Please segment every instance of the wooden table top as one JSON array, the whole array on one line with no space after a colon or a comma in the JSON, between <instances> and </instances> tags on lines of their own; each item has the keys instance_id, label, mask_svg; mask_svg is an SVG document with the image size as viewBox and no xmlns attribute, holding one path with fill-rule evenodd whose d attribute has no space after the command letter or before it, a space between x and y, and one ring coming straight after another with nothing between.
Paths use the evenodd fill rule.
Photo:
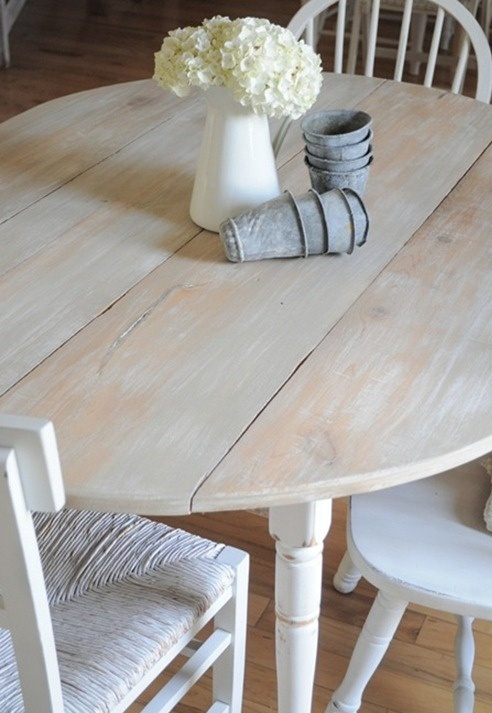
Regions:
<instances>
[{"instance_id":1,"label":"wooden table top","mask_svg":"<svg viewBox=\"0 0 492 713\"><path fill-rule=\"evenodd\" d=\"M492 107L441 91L364 77L327 75L316 108L360 107L374 116L374 158L365 199L372 223L367 244L352 254L233 264L226 260L218 235L202 231L189 219L188 208L205 110L201 97L178 99L149 80L102 88L54 100L0 124L0 412L49 418L55 423L69 505L160 514L281 505L371 490L432 474L492 451ZM300 194L310 188L299 127L294 124L279 157L281 187Z\"/></svg>"}]
</instances>

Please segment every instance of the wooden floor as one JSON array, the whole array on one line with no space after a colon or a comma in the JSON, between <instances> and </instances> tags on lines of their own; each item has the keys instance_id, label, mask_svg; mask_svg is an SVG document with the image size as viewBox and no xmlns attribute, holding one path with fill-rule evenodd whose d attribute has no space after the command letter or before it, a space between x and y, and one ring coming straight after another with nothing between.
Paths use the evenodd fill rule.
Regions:
<instances>
[{"instance_id":1,"label":"wooden floor","mask_svg":"<svg viewBox=\"0 0 492 713\"><path fill-rule=\"evenodd\" d=\"M150 77L153 71L153 55L160 47L164 35L170 30L181 26L199 24L205 17L217 14L233 16L258 14L258 3L253 0L232 3L228 0L214 0L214 4L198 0L71 0L27 0L10 34L11 66L7 72L0 70L0 121L51 98L98 86ZM263 11L268 19L285 25L296 7L296 0L268 0ZM234 13L234 6L240 10Z\"/></svg>"},{"instance_id":2,"label":"wooden floor","mask_svg":"<svg viewBox=\"0 0 492 713\"><path fill-rule=\"evenodd\" d=\"M260 14L258 3L253 0L215 0L214 4L191 0L28 0L11 33L12 67L0 72L0 120L6 119L39 103L61 95L106 84L149 77L152 73L154 52L159 48L163 35L174 27L199 23L206 15L221 14L232 16ZM406 614L388 653L366 692L362 713L444 713L452 709L453 647L454 623L448 616L412 607ZM241 547L251 553L251 574L248 646L244 713L266 713L276 709L274 646L274 607L273 603L274 551L264 518L249 513L226 513L218 515L198 516L166 521ZM374 596L372 588L363 582L352 595L340 595L331 588L331 578L344 549L344 522L346 501L335 502L334 522L326 546L318 665L313 711L321 713L337 683L341 678L354 643ZM477 623L475 680L477 687L476 713L492 713L492 624ZM297 7L297 0L270 0L261 6L261 14L276 22L285 24ZM205 710L206 682L193 692L179 709L188 713Z\"/></svg>"}]
</instances>

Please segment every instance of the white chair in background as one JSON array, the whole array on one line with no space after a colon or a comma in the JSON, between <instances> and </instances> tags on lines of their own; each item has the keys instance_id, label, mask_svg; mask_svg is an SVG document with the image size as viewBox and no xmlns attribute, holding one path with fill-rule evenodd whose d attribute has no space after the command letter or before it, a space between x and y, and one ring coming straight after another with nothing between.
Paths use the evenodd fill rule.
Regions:
<instances>
[{"instance_id":1,"label":"white chair in background","mask_svg":"<svg viewBox=\"0 0 492 713\"><path fill-rule=\"evenodd\" d=\"M423 86L433 86L437 59L440 53L440 48L445 18L450 17L463 32L463 38L450 89L454 93L461 93L467 69L471 46L477 62L477 81L475 98L489 104L492 90L492 59L489 43L480 25L470 11L458 0L427 0L428 7L435 7L436 19L429 52L425 59L426 69ZM355 73L357 51L360 41L360 14L357 10L360 5L359 0L355 3L353 15L347 11L348 0L308 0L295 14L287 26L296 37L305 36L306 41L312 45L316 44L319 28L319 19L329 9L338 4L333 68L336 73ZM392 78L401 82L409 48L410 27L413 12L414 0L402 0L403 9L399 37ZM364 75L373 77L380 15L380 0L372 0L368 32L364 50ZM347 49L347 36L351 40Z\"/></svg>"},{"instance_id":2,"label":"white chair in background","mask_svg":"<svg viewBox=\"0 0 492 713\"><path fill-rule=\"evenodd\" d=\"M9 34L13 25L24 5L27 0L0 0L0 66L10 67L10 57Z\"/></svg>"},{"instance_id":3,"label":"white chair in background","mask_svg":"<svg viewBox=\"0 0 492 713\"><path fill-rule=\"evenodd\" d=\"M426 61L425 38L430 22L435 21L437 8L433 3L426 0L413 0L411 15L410 32L407 56L408 70L411 75L415 76L419 75L421 64ZM460 31L453 17L449 14L445 16L439 43L439 56L436 61L452 67L456 60L453 51L449 52L450 48L454 50L452 43L454 36L458 42L460 38ZM359 29L362 21L363 29L360 39L362 43L367 40L371 32L371 11L373 0L354 0L354 28ZM380 19L384 18L389 26L398 27L405 7L405 0L375 0L378 2ZM388 36L384 36L381 32L378 36L375 52L375 57L387 58L391 59L395 57L399 42ZM476 18L479 8L480 0L459 0ZM353 48L351 56L350 65L346 71L354 71L357 54L357 49ZM482 28L485 34L486 15L489 0L486 0L486 6L481 8Z\"/></svg>"},{"instance_id":4,"label":"white chair in background","mask_svg":"<svg viewBox=\"0 0 492 713\"><path fill-rule=\"evenodd\" d=\"M492 620L492 533L486 530L483 515L491 487L490 477L478 461L448 472L405 485L351 498L347 526L347 551L334 578L334 587L345 594L354 590L361 575L379 590L356 645L343 681L334 693L325 713L354 713L359 709L365 688L387 649L409 602L456 615L459 622L455 649L458 674L454 689L454 706L456 713L473 713L474 685L472 679L474 648L472 624L474 618Z\"/></svg>"},{"instance_id":5,"label":"white chair in background","mask_svg":"<svg viewBox=\"0 0 492 713\"><path fill-rule=\"evenodd\" d=\"M0 713L119 713L125 710L171 662L183 654L185 662L141 711L148 713L168 713L210 666L213 671L213 698L210 713L241 713L245 648L248 567L248 554L134 515L102 513L64 509L64 491L53 426L51 422L0 415L0 459L2 471L0 490ZM213 629L202 632L205 625L213 620Z\"/></svg>"},{"instance_id":6,"label":"white chair in background","mask_svg":"<svg viewBox=\"0 0 492 713\"><path fill-rule=\"evenodd\" d=\"M462 31L462 41L449 90L454 93L461 93L469 65L470 46L472 48L476 73L475 98L489 104L492 93L492 55L488 40L478 22L459 0L425 0L429 5L436 8L436 18L429 54L421 60L427 64L423 86L433 86L437 60L441 49L441 42L446 18L451 18ZM355 11L351 0L307 0L294 15L287 26L297 39L303 37L309 45L316 47L321 26L325 21L328 13L332 20L335 13L335 40L333 44L332 70L336 73L355 73L358 50L361 34L361 17L356 0ZM402 81L405 62L415 62L415 54L408 56L412 14L414 0L402 0L404 4L397 50L391 75L396 81ZM374 77L374 70L380 12L379 0L373 0L370 18L370 27L364 47L363 75ZM279 152L292 121L288 117L279 123L272 122L273 148L276 156Z\"/></svg>"}]
</instances>

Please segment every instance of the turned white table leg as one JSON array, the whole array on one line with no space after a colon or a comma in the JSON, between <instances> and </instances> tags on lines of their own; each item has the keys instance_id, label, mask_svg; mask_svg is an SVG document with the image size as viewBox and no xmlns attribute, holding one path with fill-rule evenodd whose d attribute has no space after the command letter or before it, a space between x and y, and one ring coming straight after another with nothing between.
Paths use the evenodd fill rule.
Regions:
<instances>
[{"instance_id":1,"label":"turned white table leg","mask_svg":"<svg viewBox=\"0 0 492 713\"><path fill-rule=\"evenodd\" d=\"M318 640L318 625L321 595L323 541L331 525L331 500L314 502L270 509L269 518L270 533L276 542L276 569L275 588L276 610L276 658L279 713L310 713L311 709Z\"/></svg>"}]
</instances>

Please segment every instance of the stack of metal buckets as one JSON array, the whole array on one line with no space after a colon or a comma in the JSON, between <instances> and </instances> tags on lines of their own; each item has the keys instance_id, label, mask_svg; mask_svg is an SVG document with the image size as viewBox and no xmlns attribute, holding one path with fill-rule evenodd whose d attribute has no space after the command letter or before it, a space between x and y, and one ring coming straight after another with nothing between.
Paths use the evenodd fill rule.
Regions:
<instances>
[{"instance_id":1,"label":"stack of metal buckets","mask_svg":"<svg viewBox=\"0 0 492 713\"><path fill-rule=\"evenodd\" d=\"M298 197L287 191L282 195L223 222L220 227L220 236L227 258L233 262L337 253L352 253L355 247L366 243L369 227L369 218L362 198L366 185L370 166L373 160L372 139L372 119L367 113L356 110L317 111L305 116L301 123L305 145L305 162L309 170L312 189Z\"/></svg>"},{"instance_id":2,"label":"stack of metal buckets","mask_svg":"<svg viewBox=\"0 0 492 713\"><path fill-rule=\"evenodd\" d=\"M223 222L220 228L220 237L227 257L230 261L235 262L286 257L307 257L311 255L343 253L352 253L355 247L365 244L369 226L369 219L361 197L350 188L333 190L320 194L314 189L297 197L288 192L259 206Z\"/></svg>"},{"instance_id":3,"label":"stack of metal buckets","mask_svg":"<svg viewBox=\"0 0 492 713\"><path fill-rule=\"evenodd\" d=\"M320 193L337 188L350 188L362 195L365 190L370 166L373 160L372 136L372 119L366 112L355 110L326 110L306 115L300 123L305 143L305 162L309 172L312 187Z\"/></svg>"}]
</instances>

